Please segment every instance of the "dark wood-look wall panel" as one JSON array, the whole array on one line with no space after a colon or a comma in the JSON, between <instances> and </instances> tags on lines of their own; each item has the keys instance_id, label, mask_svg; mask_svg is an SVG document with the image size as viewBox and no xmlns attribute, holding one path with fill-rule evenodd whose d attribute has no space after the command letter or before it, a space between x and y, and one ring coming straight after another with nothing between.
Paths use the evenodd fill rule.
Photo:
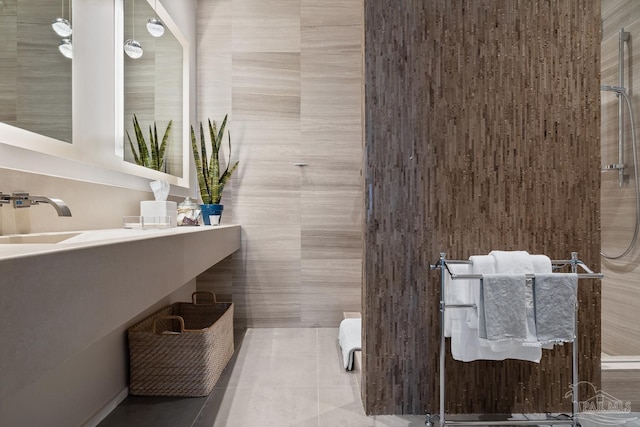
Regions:
<instances>
[{"instance_id":1,"label":"dark wood-look wall panel","mask_svg":"<svg viewBox=\"0 0 640 427\"><path fill-rule=\"evenodd\" d=\"M553 259L567 259L574 250L593 269L600 269L599 199L600 189L599 49L600 1L585 0L547 1L409 0L400 8L395 0L365 0L365 191L366 197L363 301L363 400L368 414L419 414L438 411L439 273L428 270L441 251L458 260L497 249L546 254ZM570 399L564 398L571 382L571 345L545 351L541 364L520 361L460 363L447 356L447 413L524 413L570 410ZM600 384L600 282L581 280L579 294L579 379Z\"/></svg>"}]
</instances>

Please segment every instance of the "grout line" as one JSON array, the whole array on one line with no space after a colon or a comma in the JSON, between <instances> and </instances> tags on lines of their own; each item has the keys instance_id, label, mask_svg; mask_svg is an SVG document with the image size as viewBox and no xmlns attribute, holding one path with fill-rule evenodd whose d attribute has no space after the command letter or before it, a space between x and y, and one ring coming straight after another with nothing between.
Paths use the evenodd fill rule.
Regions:
<instances>
[{"instance_id":1,"label":"grout line","mask_svg":"<svg viewBox=\"0 0 640 427\"><path fill-rule=\"evenodd\" d=\"M214 388L210 394L208 395L200 409L196 415L194 419L191 424L191 427L193 427L196 423L200 417L210 397L213 393L214 392L216 387L214 385Z\"/></svg>"},{"instance_id":2,"label":"grout line","mask_svg":"<svg viewBox=\"0 0 640 427\"><path fill-rule=\"evenodd\" d=\"M636 371L640 370L640 362L618 361L603 361L601 364L601 371L625 371L632 370Z\"/></svg>"}]
</instances>

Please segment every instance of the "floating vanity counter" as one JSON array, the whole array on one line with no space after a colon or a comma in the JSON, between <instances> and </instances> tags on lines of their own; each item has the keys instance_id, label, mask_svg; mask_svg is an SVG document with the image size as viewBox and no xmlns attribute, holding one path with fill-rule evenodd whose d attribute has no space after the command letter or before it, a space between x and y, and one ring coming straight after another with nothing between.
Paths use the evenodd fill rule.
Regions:
<instances>
[{"instance_id":1,"label":"floating vanity counter","mask_svg":"<svg viewBox=\"0 0 640 427\"><path fill-rule=\"evenodd\" d=\"M0 336L2 340L0 347L0 401L30 383L107 335L240 248L240 225L230 225L215 227L183 227L153 230L132 230L126 229L55 233L21 236L0 236Z\"/></svg>"}]
</instances>

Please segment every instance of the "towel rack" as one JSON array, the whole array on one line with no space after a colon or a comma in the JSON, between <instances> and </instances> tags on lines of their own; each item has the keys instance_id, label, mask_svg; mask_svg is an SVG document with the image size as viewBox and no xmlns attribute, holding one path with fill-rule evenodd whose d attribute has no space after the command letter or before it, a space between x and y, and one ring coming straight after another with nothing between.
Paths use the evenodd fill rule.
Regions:
<instances>
[{"instance_id":1,"label":"towel rack","mask_svg":"<svg viewBox=\"0 0 640 427\"><path fill-rule=\"evenodd\" d=\"M482 279L482 274L453 274L448 265L457 264L471 264L470 260L450 260L446 258L446 253L441 253L438 263L430 266L431 270L439 269L441 273L440 282L441 293L439 305L440 309L440 345L439 368L439 379L440 389L438 422L440 427L445 427L446 425L459 426L502 425L540 425L570 424L574 427L577 427L578 398L578 389L575 385L579 382L577 357L578 349L578 343L577 334L574 335L572 357L572 382L574 386L572 392L572 414L568 419L509 420L447 421L445 417L445 338L445 310L452 308L463 308L476 307L476 304L445 304L445 273L449 275L452 280L461 279ZM603 273L595 273L579 260L577 252L571 252L571 260L552 260L552 269L557 270L566 266L571 266L571 272L577 274L578 279L599 279L603 278ZM425 425L429 427L433 426L433 415L428 413ZM578 305L576 300L575 330L577 331L578 321L577 311ZM528 274L526 278L534 278L534 274ZM584 272L578 273L580 267Z\"/></svg>"}]
</instances>

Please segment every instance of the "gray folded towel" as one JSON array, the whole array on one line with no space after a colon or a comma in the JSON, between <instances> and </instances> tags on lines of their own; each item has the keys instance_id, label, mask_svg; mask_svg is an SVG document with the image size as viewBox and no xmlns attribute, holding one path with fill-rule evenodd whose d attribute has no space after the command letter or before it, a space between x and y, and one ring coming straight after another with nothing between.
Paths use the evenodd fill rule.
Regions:
<instances>
[{"instance_id":1,"label":"gray folded towel","mask_svg":"<svg viewBox=\"0 0 640 427\"><path fill-rule=\"evenodd\" d=\"M479 337L491 340L520 339L525 340L527 335L526 326L526 276L522 274L484 274L481 284L479 316Z\"/></svg>"},{"instance_id":2,"label":"gray folded towel","mask_svg":"<svg viewBox=\"0 0 640 427\"><path fill-rule=\"evenodd\" d=\"M572 273L535 274L534 297L537 337L539 342L544 343L572 342L575 337L575 306L577 295L578 276Z\"/></svg>"}]
</instances>

